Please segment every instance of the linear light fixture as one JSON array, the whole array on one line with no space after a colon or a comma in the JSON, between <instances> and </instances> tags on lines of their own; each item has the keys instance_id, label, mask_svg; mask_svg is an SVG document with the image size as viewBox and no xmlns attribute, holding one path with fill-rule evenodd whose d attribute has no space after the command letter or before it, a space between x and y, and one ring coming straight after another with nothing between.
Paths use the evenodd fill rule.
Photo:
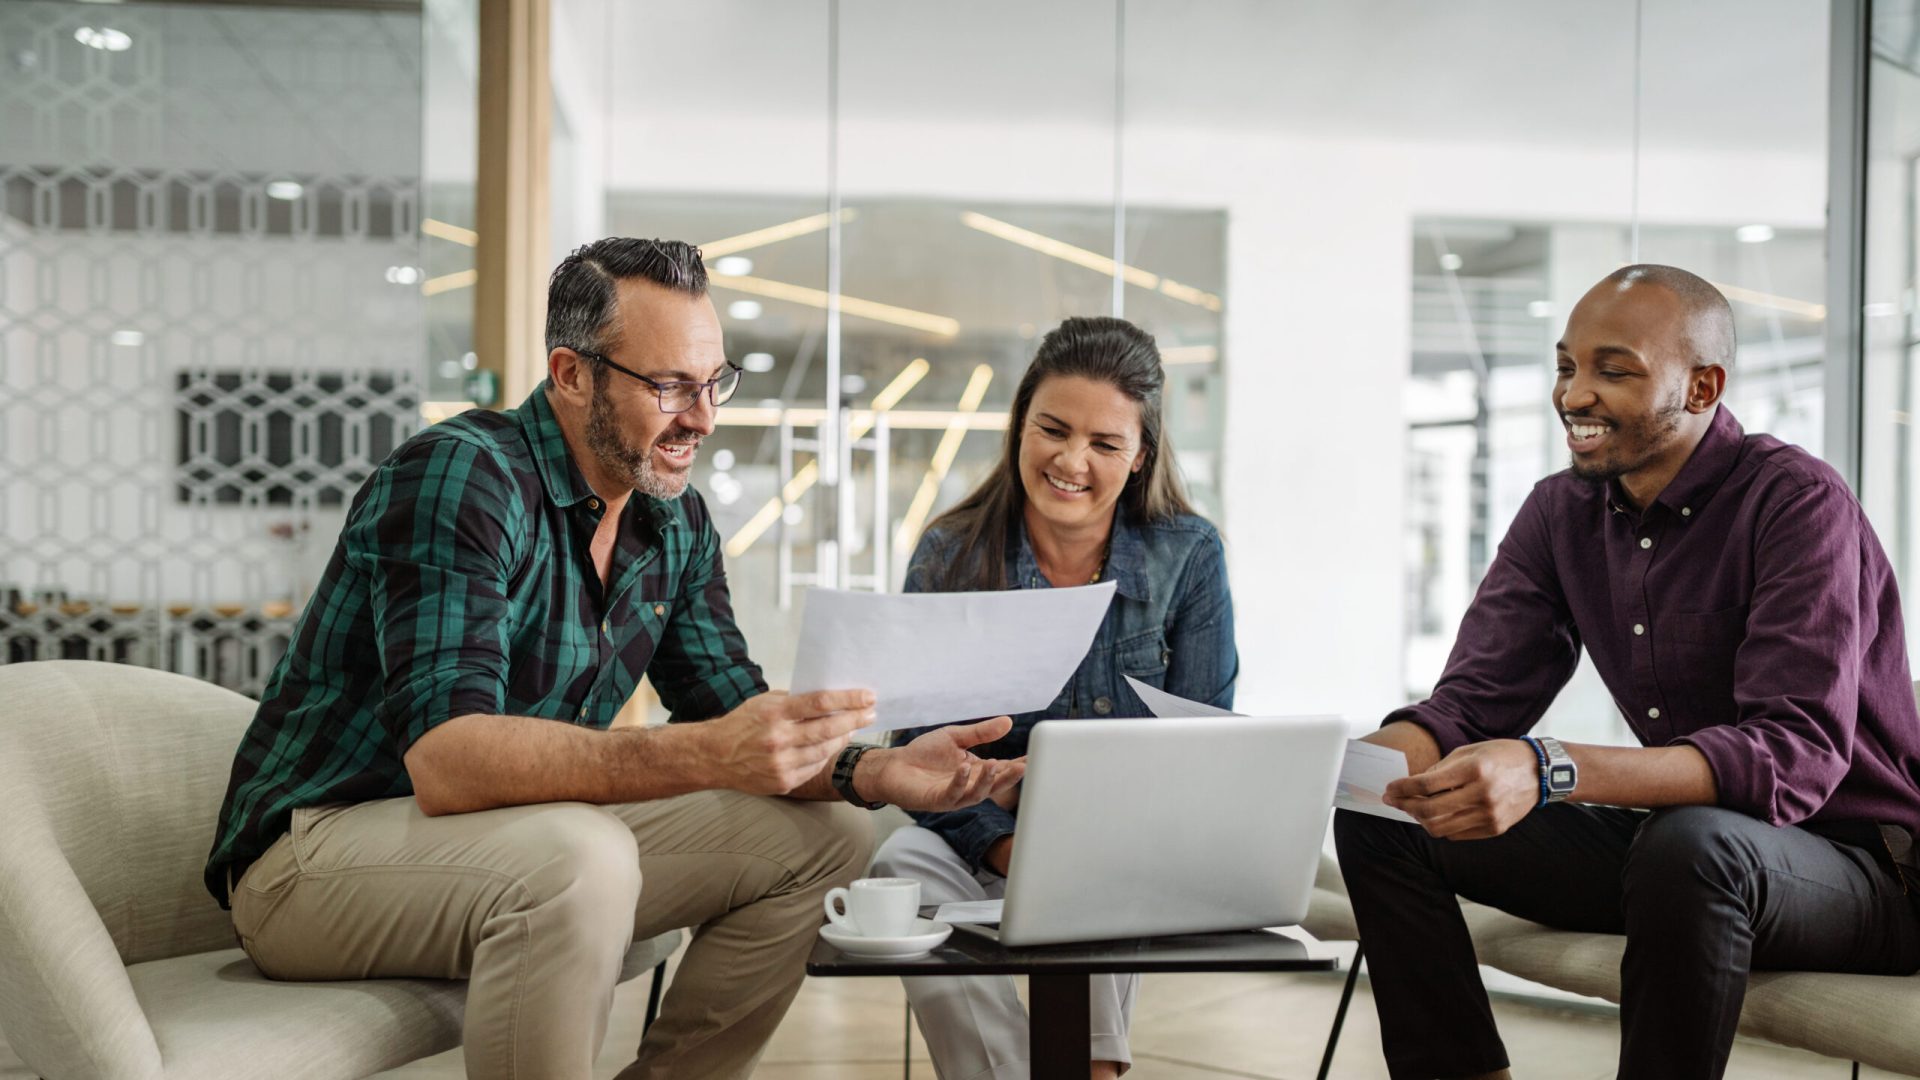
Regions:
<instances>
[{"instance_id":1,"label":"linear light fixture","mask_svg":"<svg viewBox=\"0 0 1920 1080\"><path fill-rule=\"evenodd\" d=\"M938 495L939 488L949 471L968 429L968 423L958 417L949 424L934 453L920 485L895 536L895 550L903 555L909 552L912 544L918 537ZM958 404L959 414L970 414L977 411L993 375L991 365L981 364L975 368Z\"/></svg>"},{"instance_id":2,"label":"linear light fixture","mask_svg":"<svg viewBox=\"0 0 1920 1080\"><path fill-rule=\"evenodd\" d=\"M1129 284L1216 312L1222 311L1223 304L1218 296L1133 266L1117 263L1114 259L973 211L962 211L961 220L966 226L1018 245L1083 267L1109 277L1118 275Z\"/></svg>"},{"instance_id":3,"label":"linear light fixture","mask_svg":"<svg viewBox=\"0 0 1920 1080\"><path fill-rule=\"evenodd\" d=\"M1813 320L1824 320L1827 310L1825 305L1762 292L1719 282L1709 282L1730 300L1774 309Z\"/></svg>"},{"instance_id":4,"label":"linear light fixture","mask_svg":"<svg viewBox=\"0 0 1920 1080\"><path fill-rule=\"evenodd\" d=\"M423 234L452 242L467 247L476 247L479 237L476 231L431 218L421 220L420 230Z\"/></svg>"},{"instance_id":5,"label":"linear light fixture","mask_svg":"<svg viewBox=\"0 0 1920 1080\"><path fill-rule=\"evenodd\" d=\"M952 410L896 410L887 413L890 428L897 430L943 430L956 420L962 421L972 431L1004 430L1010 415L1005 412L980 412L965 414ZM715 414L718 426L777 427L784 415L798 426L817 426L826 416L825 410L817 408L782 409L770 407L736 406L730 405ZM860 425L872 423L874 415L870 410L852 410L849 415L850 426L861 431Z\"/></svg>"},{"instance_id":6,"label":"linear light fixture","mask_svg":"<svg viewBox=\"0 0 1920 1080\"><path fill-rule=\"evenodd\" d=\"M421 283L422 295L432 296L458 289L472 287L478 279L477 269L468 269L428 279Z\"/></svg>"},{"instance_id":7,"label":"linear light fixture","mask_svg":"<svg viewBox=\"0 0 1920 1080\"><path fill-rule=\"evenodd\" d=\"M896 325L948 338L958 336L960 323L952 318L862 299L842 294L839 303L843 314ZM823 291L757 277L709 274L711 286L785 301L824 310L828 307L829 294Z\"/></svg>"},{"instance_id":8,"label":"linear light fixture","mask_svg":"<svg viewBox=\"0 0 1920 1080\"><path fill-rule=\"evenodd\" d=\"M709 262L720 257L754 249L823 230L829 227L831 213L824 212L780 224L699 245L704 260ZM844 224L855 219L858 211L844 208L840 213L840 222Z\"/></svg>"},{"instance_id":9,"label":"linear light fixture","mask_svg":"<svg viewBox=\"0 0 1920 1080\"><path fill-rule=\"evenodd\" d=\"M430 425L477 407L473 401L422 401L420 407L423 420Z\"/></svg>"},{"instance_id":10,"label":"linear light fixture","mask_svg":"<svg viewBox=\"0 0 1920 1080\"><path fill-rule=\"evenodd\" d=\"M780 494L763 505L725 544L724 551L729 558L737 557L745 552L776 522L787 506L793 504L818 481L819 467L817 458L794 474ZM871 430L878 414L887 412L930 372L930 364L923 358L916 358L898 374L875 396L872 409L850 417L849 438L856 441ZM826 410L804 410L805 415L793 415L796 422L823 423ZM768 426L779 423L781 409L757 409L753 412L773 414ZM717 415L728 416L729 410L720 410Z\"/></svg>"},{"instance_id":11,"label":"linear light fixture","mask_svg":"<svg viewBox=\"0 0 1920 1080\"><path fill-rule=\"evenodd\" d=\"M1199 345L1195 346L1179 346L1160 349L1162 364L1168 366L1185 365L1206 365L1214 363L1218 358L1218 347L1210 345Z\"/></svg>"}]
</instances>

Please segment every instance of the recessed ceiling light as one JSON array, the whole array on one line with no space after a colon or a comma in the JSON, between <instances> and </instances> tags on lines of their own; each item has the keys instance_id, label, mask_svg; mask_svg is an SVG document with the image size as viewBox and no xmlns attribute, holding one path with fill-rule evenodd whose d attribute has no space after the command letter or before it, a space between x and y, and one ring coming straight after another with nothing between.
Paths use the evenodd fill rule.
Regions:
<instances>
[{"instance_id":1,"label":"recessed ceiling light","mask_svg":"<svg viewBox=\"0 0 1920 1080\"><path fill-rule=\"evenodd\" d=\"M144 344L145 336L143 332L136 330L120 330L112 332L109 339L113 345L124 347L138 347Z\"/></svg>"},{"instance_id":2,"label":"recessed ceiling light","mask_svg":"<svg viewBox=\"0 0 1920 1080\"><path fill-rule=\"evenodd\" d=\"M713 454L711 460L712 468L717 471L728 471L734 466L736 459L734 452L723 448Z\"/></svg>"},{"instance_id":3,"label":"recessed ceiling light","mask_svg":"<svg viewBox=\"0 0 1920 1080\"><path fill-rule=\"evenodd\" d=\"M292 201L301 198L304 192L304 187L299 182L282 179L268 182L265 189L266 194L270 198L282 201Z\"/></svg>"},{"instance_id":4,"label":"recessed ceiling light","mask_svg":"<svg viewBox=\"0 0 1920 1080\"><path fill-rule=\"evenodd\" d=\"M741 362L742 366L747 372L756 373L764 373L772 370L775 365L775 358L771 353L761 352L755 352L744 355Z\"/></svg>"},{"instance_id":5,"label":"recessed ceiling light","mask_svg":"<svg viewBox=\"0 0 1920 1080\"><path fill-rule=\"evenodd\" d=\"M401 285L412 285L417 284L423 279L423 272L418 268L410 266L389 266L385 272L385 278L390 283Z\"/></svg>"},{"instance_id":6,"label":"recessed ceiling light","mask_svg":"<svg viewBox=\"0 0 1920 1080\"><path fill-rule=\"evenodd\" d=\"M719 257L713 264L712 268L715 273L730 276L743 276L751 274L754 266L753 261L747 257L735 255Z\"/></svg>"},{"instance_id":7,"label":"recessed ceiling light","mask_svg":"<svg viewBox=\"0 0 1920 1080\"><path fill-rule=\"evenodd\" d=\"M759 318L763 311L762 305L757 301L751 300L735 300L728 305L727 313L730 318L742 321L749 321Z\"/></svg>"},{"instance_id":8,"label":"recessed ceiling light","mask_svg":"<svg viewBox=\"0 0 1920 1080\"><path fill-rule=\"evenodd\" d=\"M805 513L803 508L797 503L787 505L782 513L783 518L788 525L799 525L804 519Z\"/></svg>"},{"instance_id":9,"label":"recessed ceiling light","mask_svg":"<svg viewBox=\"0 0 1920 1080\"><path fill-rule=\"evenodd\" d=\"M1442 269L1448 271L1458 271L1463 265L1463 258L1456 253L1448 252L1439 255L1439 264Z\"/></svg>"},{"instance_id":10,"label":"recessed ceiling light","mask_svg":"<svg viewBox=\"0 0 1920 1080\"><path fill-rule=\"evenodd\" d=\"M130 36L122 31L108 27L97 28L84 26L77 29L74 34L75 40L84 45L96 49L109 52L122 52L130 48L132 43Z\"/></svg>"},{"instance_id":11,"label":"recessed ceiling light","mask_svg":"<svg viewBox=\"0 0 1920 1080\"><path fill-rule=\"evenodd\" d=\"M863 393L867 386L867 381L863 376L856 374L846 374L841 378L841 390L844 395L853 396Z\"/></svg>"},{"instance_id":12,"label":"recessed ceiling light","mask_svg":"<svg viewBox=\"0 0 1920 1080\"><path fill-rule=\"evenodd\" d=\"M1772 226L1764 224L1753 224L1740 227L1735 230L1735 236L1738 241L1744 243L1764 243L1774 238L1775 232Z\"/></svg>"},{"instance_id":13,"label":"recessed ceiling light","mask_svg":"<svg viewBox=\"0 0 1920 1080\"><path fill-rule=\"evenodd\" d=\"M1550 301L1542 300L1536 300L1528 303L1526 310L1528 315L1535 318L1550 318L1553 313L1553 306Z\"/></svg>"}]
</instances>

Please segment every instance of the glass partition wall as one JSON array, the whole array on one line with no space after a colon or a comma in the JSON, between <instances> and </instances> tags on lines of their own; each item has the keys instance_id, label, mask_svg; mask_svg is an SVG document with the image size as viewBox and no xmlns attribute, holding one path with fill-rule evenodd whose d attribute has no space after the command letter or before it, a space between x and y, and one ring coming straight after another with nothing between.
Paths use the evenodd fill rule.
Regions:
<instances>
[{"instance_id":1,"label":"glass partition wall","mask_svg":"<svg viewBox=\"0 0 1920 1080\"><path fill-rule=\"evenodd\" d=\"M347 503L372 465L420 426L427 394L429 309L422 289L437 261L422 175L424 36L421 5L96 4L27 0L0 5L0 590L0 659L103 658L182 671L251 693L260 689L330 551ZM458 338L459 315L438 320Z\"/></svg>"},{"instance_id":2,"label":"glass partition wall","mask_svg":"<svg viewBox=\"0 0 1920 1080\"><path fill-rule=\"evenodd\" d=\"M1198 508L1223 528L1237 603L1244 711L1343 713L1359 728L1432 685L1464 606L1527 489L1565 461L1548 398L1553 343L1583 288L1626 260L1668 261L1705 273L1733 297L1743 344L1729 399L1744 424L1814 447L1833 441L1820 243L1826 234L1827 4L1787 0L1585 4L1189 5L1160 0L932 5L860 0L714 0L700 5L553 0L552 260L606 234L682 237L706 247L730 354L750 375L695 470L726 544L736 606L756 657L785 682L805 587L896 588L917 536L997 459L1014 386L1044 333L1067 316L1121 313L1157 335L1167 361L1169 433ZM347 497L393 443L486 392L472 377L476 0L373 0L355 5L18 1L0 10L0 634L5 657L96 656L152 663L255 689L330 551ZM1913 169L1902 153L1903 6L1876 3L1876 168L1865 496L1904 573L1919 519L1906 495ZM1625 737L1611 703L1587 673L1549 720L1569 738Z\"/></svg>"}]
</instances>

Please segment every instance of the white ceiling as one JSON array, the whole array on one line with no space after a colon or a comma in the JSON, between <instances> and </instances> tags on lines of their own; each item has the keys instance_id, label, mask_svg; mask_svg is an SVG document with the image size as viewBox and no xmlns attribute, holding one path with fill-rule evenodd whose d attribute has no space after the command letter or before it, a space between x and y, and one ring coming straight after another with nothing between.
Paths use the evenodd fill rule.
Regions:
<instances>
[{"instance_id":1,"label":"white ceiling","mask_svg":"<svg viewBox=\"0 0 1920 1080\"><path fill-rule=\"evenodd\" d=\"M1126 0L1128 123L1390 139L1622 145L1631 139L1635 6L1632 0L1357 0L1311 3L1302 0ZM918 0L841 0L842 117L952 122L1111 124L1113 117L1113 0L975 0L963 6ZM1643 44L1644 137L1648 145L1729 146L1796 154L1823 154L1826 124L1828 5L1811 0L1673 0L1645 5ZM559 0L560 10L606 48L615 123L665 108L726 116L784 116L825 125L827 34L826 0L705 0L697 4ZM596 60L556 56L558 64Z\"/></svg>"}]
</instances>

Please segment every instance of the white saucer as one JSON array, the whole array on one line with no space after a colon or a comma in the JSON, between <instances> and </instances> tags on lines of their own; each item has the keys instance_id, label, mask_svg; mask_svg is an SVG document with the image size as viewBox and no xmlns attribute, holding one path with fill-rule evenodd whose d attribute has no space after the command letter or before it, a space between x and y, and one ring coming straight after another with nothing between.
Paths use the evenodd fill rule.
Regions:
<instances>
[{"instance_id":1,"label":"white saucer","mask_svg":"<svg viewBox=\"0 0 1920 1080\"><path fill-rule=\"evenodd\" d=\"M923 918L917 918L911 934L898 937L867 937L844 930L831 923L821 926L819 933L822 938L848 955L874 958L905 959L924 955L945 942L953 930L949 924Z\"/></svg>"}]
</instances>

